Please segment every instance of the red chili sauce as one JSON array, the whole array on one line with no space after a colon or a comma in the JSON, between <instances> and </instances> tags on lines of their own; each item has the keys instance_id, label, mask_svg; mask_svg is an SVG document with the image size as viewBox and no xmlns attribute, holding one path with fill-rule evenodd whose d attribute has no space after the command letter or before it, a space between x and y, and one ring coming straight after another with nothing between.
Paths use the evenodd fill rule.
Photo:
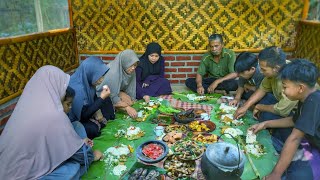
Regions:
<instances>
[{"instance_id":1,"label":"red chili sauce","mask_svg":"<svg viewBox=\"0 0 320 180\"><path fill-rule=\"evenodd\" d=\"M163 148L160 145L152 143L150 144L149 144L143 147L142 151L144 155L152 159L156 159L160 157L164 152Z\"/></svg>"}]
</instances>

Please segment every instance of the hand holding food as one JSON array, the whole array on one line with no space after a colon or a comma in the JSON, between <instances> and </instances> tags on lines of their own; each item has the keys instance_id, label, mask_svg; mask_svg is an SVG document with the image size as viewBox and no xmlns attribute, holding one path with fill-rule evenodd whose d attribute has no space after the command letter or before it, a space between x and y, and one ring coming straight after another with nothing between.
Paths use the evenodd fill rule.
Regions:
<instances>
[{"instance_id":1,"label":"hand holding food","mask_svg":"<svg viewBox=\"0 0 320 180\"><path fill-rule=\"evenodd\" d=\"M254 135L255 134L262 130L266 129L266 127L265 122L262 122L251 126L250 128L249 126L249 130L253 131Z\"/></svg>"},{"instance_id":2,"label":"hand holding food","mask_svg":"<svg viewBox=\"0 0 320 180\"><path fill-rule=\"evenodd\" d=\"M234 114L234 118L237 119L238 119L245 115L247 110L245 107L241 107L237 109Z\"/></svg>"},{"instance_id":3,"label":"hand holding food","mask_svg":"<svg viewBox=\"0 0 320 180\"><path fill-rule=\"evenodd\" d=\"M109 89L110 88L106 85L104 85L103 88L105 90Z\"/></svg>"},{"instance_id":4,"label":"hand holding food","mask_svg":"<svg viewBox=\"0 0 320 180\"><path fill-rule=\"evenodd\" d=\"M102 99L106 99L108 96L109 98L110 92L111 94L110 90L107 85L104 85L102 90L100 96Z\"/></svg>"},{"instance_id":5,"label":"hand holding food","mask_svg":"<svg viewBox=\"0 0 320 180\"><path fill-rule=\"evenodd\" d=\"M129 116L133 118L136 118L137 116L137 111L133 108L129 106L128 105L125 109Z\"/></svg>"}]
</instances>

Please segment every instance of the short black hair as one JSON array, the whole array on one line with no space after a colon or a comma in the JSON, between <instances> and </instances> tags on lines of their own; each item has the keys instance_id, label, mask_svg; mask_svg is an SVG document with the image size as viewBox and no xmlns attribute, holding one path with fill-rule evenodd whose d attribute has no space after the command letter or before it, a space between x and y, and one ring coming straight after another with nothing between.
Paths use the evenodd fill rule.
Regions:
<instances>
[{"instance_id":1,"label":"short black hair","mask_svg":"<svg viewBox=\"0 0 320 180\"><path fill-rule=\"evenodd\" d=\"M222 43L220 44L223 44L223 38L221 34L213 34L209 36L209 42L216 40L218 40Z\"/></svg>"},{"instance_id":2,"label":"short black hair","mask_svg":"<svg viewBox=\"0 0 320 180\"><path fill-rule=\"evenodd\" d=\"M70 98L74 98L75 94L75 92L73 88L69 86L68 86L66 90L66 94L64 99Z\"/></svg>"},{"instance_id":3,"label":"short black hair","mask_svg":"<svg viewBox=\"0 0 320 180\"><path fill-rule=\"evenodd\" d=\"M266 61L268 66L273 68L277 66L278 66L282 67L285 63L286 65L286 55L281 48L275 46L271 46L264 49L259 53L258 58L261 61Z\"/></svg>"},{"instance_id":4,"label":"short black hair","mask_svg":"<svg viewBox=\"0 0 320 180\"><path fill-rule=\"evenodd\" d=\"M307 85L309 88L313 88L315 85L319 76L319 72L318 69L315 64L305 59L293 59L292 62L285 65L280 69L279 74L279 75L282 80L289 80L293 82L303 83Z\"/></svg>"},{"instance_id":5,"label":"short black hair","mask_svg":"<svg viewBox=\"0 0 320 180\"><path fill-rule=\"evenodd\" d=\"M249 70L253 67L255 67L256 68L258 64L258 59L256 55L250 52L243 52L238 55L234 65L234 68L237 73L240 73Z\"/></svg>"}]
</instances>

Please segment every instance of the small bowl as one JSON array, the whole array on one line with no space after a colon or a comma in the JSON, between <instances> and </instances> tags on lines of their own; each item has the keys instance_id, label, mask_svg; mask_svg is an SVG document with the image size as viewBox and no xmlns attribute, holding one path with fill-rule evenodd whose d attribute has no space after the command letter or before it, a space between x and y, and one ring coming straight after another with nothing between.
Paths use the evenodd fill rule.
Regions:
<instances>
[{"instance_id":1,"label":"small bowl","mask_svg":"<svg viewBox=\"0 0 320 180\"><path fill-rule=\"evenodd\" d=\"M167 145L163 141L153 140L149 140L151 141L147 141L138 146L138 148L136 150L136 154L138 159L146 163L150 163L150 164L159 162L165 158L169 151L169 149ZM153 159L146 156L144 154L142 151L145 146L149 145L150 144L156 144L162 147L163 149L163 154L156 159Z\"/></svg>"},{"instance_id":2,"label":"small bowl","mask_svg":"<svg viewBox=\"0 0 320 180\"><path fill-rule=\"evenodd\" d=\"M186 116L183 120L181 116L183 116L184 113L186 113L186 111L183 111L179 113L175 113L174 116L175 121L181 123L186 124L191 122L195 120L195 114L193 112L189 114L187 118Z\"/></svg>"}]
</instances>

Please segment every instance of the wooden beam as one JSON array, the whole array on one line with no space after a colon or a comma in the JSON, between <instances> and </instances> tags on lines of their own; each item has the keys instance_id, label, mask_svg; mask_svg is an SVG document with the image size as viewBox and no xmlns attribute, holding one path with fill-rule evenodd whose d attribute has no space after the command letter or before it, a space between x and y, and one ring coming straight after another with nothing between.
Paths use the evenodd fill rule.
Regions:
<instances>
[{"instance_id":1,"label":"wooden beam","mask_svg":"<svg viewBox=\"0 0 320 180\"><path fill-rule=\"evenodd\" d=\"M314 26L320 26L320 21L314 20L301 20L300 23L303 24Z\"/></svg>"},{"instance_id":2,"label":"wooden beam","mask_svg":"<svg viewBox=\"0 0 320 180\"><path fill-rule=\"evenodd\" d=\"M69 28L64 28L66 29L50 30L46 32L34 33L25 35L17 36L6 38L0 38L0 45L10 44L15 43L28 41L36 39L39 39L44 37L53 36L70 32L73 29Z\"/></svg>"}]
</instances>

